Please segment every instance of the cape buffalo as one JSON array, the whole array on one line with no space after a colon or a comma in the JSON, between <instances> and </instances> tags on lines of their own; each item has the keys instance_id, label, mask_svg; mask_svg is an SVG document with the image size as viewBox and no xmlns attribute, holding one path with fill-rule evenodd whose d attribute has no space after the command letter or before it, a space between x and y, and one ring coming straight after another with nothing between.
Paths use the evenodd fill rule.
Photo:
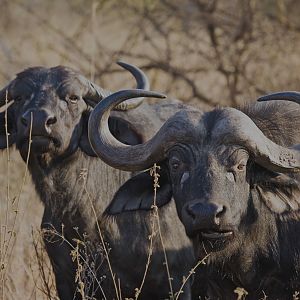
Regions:
<instances>
[{"instance_id":1,"label":"cape buffalo","mask_svg":"<svg viewBox=\"0 0 300 300\"><path fill-rule=\"evenodd\" d=\"M126 146L116 140L110 133L107 124L107 117L114 106L131 97L140 95L134 91L128 91L105 98L94 110L89 120L89 138L95 152L107 163L116 168L133 171L144 170L156 162L161 166L159 182L160 187L157 193L157 203L162 206L168 203L174 196L178 214L185 227L186 233L192 240L197 259L201 259L208 255L206 268L202 268L202 278L198 281L203 299L237 299L235 293L248 292L248 299L291 299L300 288L300 212L300 191L299 186L300 154L299 150L300 136L300 106L290 102L257 103L240 109L228 108L218 108L204 114L196 110L184 109L168 119L152 139L140 145ZM112 214L123 211L129 203L139 209L139 205L147 201L149 187L145 183L150 175L142 173L130 179L120 188L109 207L107 212ZM94 126L100 122L100 129ZM292 101L294 97L285 97Z\"/></svg>"},{"instance_id":2,"label":"cape buffalo","mask_svg":"<svg viewBox=\"0 0 300 300\"><path fill-rule=\"evenodd\" d=\"M59 299L119 299L119 289L123 297L134 297L142 281L149 250L149 238L152 217L147 211L137 212L129 212L124 216L117 216L113 218L101 217L111 198L112 194L129 175L110 168L97 158L87 138L87 120L94 106L106 96L110 94L70 68L59 66L52 68L34 67L17 74L16 78L0 91L0 106L13 100L7 111L0 114L0 148L15 144L25 162L29 157L29 168L36 189L45 207L41 228L45 231L44 239L46 247L55 275ZM161 105L140 104L141 99L134 99L116 108L122 110L135 107L135 109L114 113L109 120L110 129L118 140L131 145L141 143L156 131L166 119L182 108L181 104L175 101L169 101ZM174 291L178 290L183 276L190 269L193 260L192 245L185 235L183 227L177 217L175 205L171 204L162 209L161 219L169 265L170 274L173 278ZM168 279L164 264L163 248L159 242L154 242L150 266L140 295L141 299L163 299L169 296ZM139 89L149 89L148 81L142 71L133 66L122 63L135 77ZM189 287L180 299L189 299ZM111 266L107 264L105 248L109 255ZM173 225L166 221L173 217ZM133 120L132 124L127 123L126 118ZM9 135L6 135L6 122Z\"/></svg>"}]
</instances>

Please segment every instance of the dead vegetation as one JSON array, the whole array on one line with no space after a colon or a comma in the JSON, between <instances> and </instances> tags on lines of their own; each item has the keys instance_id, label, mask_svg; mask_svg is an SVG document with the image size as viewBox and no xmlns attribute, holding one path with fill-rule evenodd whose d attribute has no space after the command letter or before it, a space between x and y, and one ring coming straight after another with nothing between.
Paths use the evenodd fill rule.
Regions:
<instances>
[{"instance_id":1,"label":"dead vegetation","mask_svg":"<svg viewBox=\"0 0 300 300\"><path fill-rule=\"evenodd\" d=\"M110 0L42 1L0 0L1 7L0 14L0 82L2 87L18 72L28 67L37 65L52 66L62 64L76 68L100 85L113 90L129 85L131 79L114 64L120 58L146 70L152 84L152 88L197 106L207 108L213 105L235 105L254 100L257 96L270 91L285 90L298 90L300 60L298 52L300 43L299 2L295 0L246 0L242 1L200 0L173 1L169 0ZM2 151L0 155L1 175L0 192L1 196L0 209L1 230L0 241L0 294L2 299L56 299L55 285L49 262L41 241L40 223L43 209L27 176L26 166L15 151ZM73 249L74 260L77 260L79 272L76 278L80 284L83 300L87 289L100 285L89 280L93 287L87 286L84 280L88 258L84 255L87 244L83 237L78 242L78 248ZM179 292L172 290L170 275L170 299L178 299ZM116 279L115 285L117 298L122 299L122 295L118 288L119 284ZM137 299L143 283L143 278L133 297ZM149 241L151 255L151 237Z\"/></svg>"}]
</instances>

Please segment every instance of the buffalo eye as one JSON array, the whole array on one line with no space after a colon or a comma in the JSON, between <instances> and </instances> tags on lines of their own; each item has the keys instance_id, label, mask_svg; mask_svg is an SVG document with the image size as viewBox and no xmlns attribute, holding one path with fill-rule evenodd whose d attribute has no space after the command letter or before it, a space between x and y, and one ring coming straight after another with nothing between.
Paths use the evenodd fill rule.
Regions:
<instances>
[{"instance_id":1,"label":"buffalo eye","mask_svg":"<svg viewBox=\"0 0 300 300\"><path fill-rule=\"evenodd\" d=\"M238 171L244 171L246 167L246 164L245 163L241 163L237 165L236 168Z\"/></svg>"},{"instance_id":2,"label":"buffalo eye","mask_svg":"<svg viewBox=\"0 0 300 300\"><path fill-rule=\"evenodd\" d=\"M76 95L71 95L66 98L72 103L75 104L79 101L80 97Z\"/></svg>"},{"instance_id":3,"label":"buffalo eye","mask_svg":"<svg viewBox=\"0 0 300 300\"><path fill-rule=\"evenodd\" d=\"M228 170L227 169L226 177L229 181L233 182L237 180L237 177L239 173L243 173L246 169L247 164L247 160L245 159L244 161L244 159L240 161L240 162L233 166Z\"/></svg>"},{"instance_id":4,"label":"buffalo eye","mask_svg":"<svg viewBox=\"0 0 300 300\"><path fill-rule=\"evenodd\" d=\"M248 158L249 157L241 159L235 166L234 169L236 172L242 172L246 170Z\"/></svg>"},{"instance_id":5,"label":"buffalo eye","mask_svg":"<svg viewBox=\"0 0 300 300\"><path fill-rule=\"evenodd\" d=\"M22 96L15 96L14 99L15 102L20 102L22 100Z\"/></svg>"},{"instance_id":6,"label":"buffalo eye","mask_svg":"<svg viewBox=\"0 0 300 300\"><path fill-rule=\"evenodd\" d=\"M238 149L232 154L230 158L231 161L230 166L231 164L230 171L232 171L234 173L238 173L245 172L246 170L249 157L249 154L243 149Z\"/></svg>"},{"instance_id":7,"label":"buffalo eye","mask_svg":"<svg viewBox=\"0 0 300 300\"><path fill-rule=\"evenodd\" d=\"M237 164L230 170L229 171L227 177L230 181L236 181L237 178L236 177L237 175L242 173L246 171L247 164L247 160L242 159L244 160L241 161ZM231 179L234 178L234 180Z\"/></svg>"},{"instance_id":8,"label":"buffalo eye","mask_svg":"<svg viewBox=\"0 0 300 300\"><path fill-rule=\"evenodd\" d=\"M171 158L169 162L170 170L175 172L180 168L181 162L178 158L173 158L175 157Z\"/></svg>"}]
</instances>

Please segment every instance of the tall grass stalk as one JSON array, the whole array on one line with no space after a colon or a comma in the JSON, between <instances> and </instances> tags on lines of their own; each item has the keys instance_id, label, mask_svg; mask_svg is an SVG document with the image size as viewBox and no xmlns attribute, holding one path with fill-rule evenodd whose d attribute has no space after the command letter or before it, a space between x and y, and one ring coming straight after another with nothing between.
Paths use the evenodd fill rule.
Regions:
<instances>
[{"instance_id":1,"label":"tall grass stalk","mask_svg":"<svg viewBox=\"0 0 300 300\"><path fill-rule=\"evenodd\" d=\"M17 219L18 214L19 216L19 208L20 200L28 175L28 167L31 150L32 138L32 137L33 115L31 111L30 120L30 126L28 144L28 151L26 159L25 169L24 174L22 178L22 183L16 198L14 198L12 204L15 205L14 212L15 212L13 220L12 228L10 232L11 232L8 243L9 244L12 242L12 248L10 252L8 260L8 264L10 263L12 256L12 250L14 247L19 230L15 230ZM14 237L13 242L12 240L13 236Z\"/></svg>"},{"instance_id":2,"label":"tall grass stalk","mask_svg":"<svg viewBox=\"0 0 300 300\"><path fill-rule=\"evenodd\" d=\"M175 300L179 300L180 295L183 293L183 290L188 281L193 274L195 274L196 269L202 264L205 264L205 262L209 256L211 254L207 254L202 260L198 261L196 265L190 270L188 275L185 277L184 278L181 286L179 290L174 294L176 295Z\"/></svg>"},{"instance_id":3,"label":"tall grass stalk","mask_svg":"<svg viewBox=\"0 0 300 300\"><path fill-rule=\"evenodd\" d=\"M4 224L1 224L1 237L0 235L1 243L1 250L0 257L1 261L0 270L1 274L2 294L2 299L4 300L5 298L5 289L6 275L7 267L5 259L6 254L8 247L7 241L6 240L6 236L8 232L8 216L9 212L10 194L10 180L9 182L10 176L10 153L8 145L6 149L7 157L7 176L6 197L6 207ZM8 128L8 123L7 110L6 108L5 112L5 125L6 141L7 146L8 144L9 137ZM6 107L7 108L8 100L8 92L6 89L5 103Z\"/></svg>"},{"instance_id":4,"label":"tall grass stalk","mask_svg":"<svg viewBox=\"0 0 300 300\"><path fill-rule=\"evenodd\" d=\"M28 164L30 155L32 131L33 117L31 112L30 126L28 144L28 151L26 160L25 171L23 177L21 186L19 191L16 197L11 200L10 191L10 165L11 163L9 145L8 118L7 114L8 100L8 91L6 91L6 96L5 103L6 107L5 114L5 124L6 142L7 146L6 150L7 154L7 176L6 199L6 204L5 219L4 224L1 225L1 236L0 234L1 250L0 256L1 264L1 269L0 269L2 288L2 299L5 300L5 286L6 282L7 270L11 260L14 247L17 236L16 227L17 219L19 212L19 207L20 199L26 180L28 172ZM9 228L9 210L11 204L13 211L13 218L11 228Z\"/></svg>"},{"instance_id":5,"label":"tall grass stalk","mask_svg":"<svg viewBox=\"0 0 300 300\"><path fill-rule=\"evenodd\" d=\"M166 250L166 249L163 238L160 224L160 220L156 201L157 195L157 190L160 186L159 185L159 180L160 174L159 176L158 170L160 170L160 166L156 164L154 164L153 168L150 169L150 174L153 178L154 196L153 207L154 215L156 219L159 237L161 242L162 247L164 256L164 266L165 264L167 274L169 287L170 291L170 300L174 300L174 295L172 283L173 278L171 276L168 261Z\"/></svg>"},{"instance_id":6,"label":"tall grass stalk","mask_svg":"<svg viewBox=\"0 0 300 300\"><path fill-rule=\"evenodd\" d=\"M89 192L86 187L87 173L87 169L86 172L81 174L81 176L84 181L84 189L88 197L95 219L98 233L100 238L101 244L103 248L105 253L105 257L107 261L109 269L113 282L117 300L121 300L121 295L119 291L118 285L116 279L116 277L113 271L109 257L109 252L105 243L101 229L99 224L98 219L95 208L93 204L92 198Z\"/></svg>"},{"instance_id":7,"label":"tall grass stalk","mask_svg":"<svg viewBox=\"0 0 300 300\"><path fill-rule=\"evenodd\" d=\"M63 233L63 225L62 228L62 233L58 232L54 227L50 229L42 229L42 231L44 238L48 236L52 238L48 240L48 242L57 242L59 241L54 241L51 239L54 237L58 237L61 241L61 243L66 243L70 248L70 254L73 260L74 261L79 262L79 258L85 265L88 269L91 274L92 274L93 278L96 282L98 288L100 289L103 296L103 300L108 300L103 290L100 282L97 277L97 276L90 266L88 262L82 254L78 251L79 249L79 245L81 244L85 246L83 242L77 239L73 239L73 242L77 243L75 247L72 243L72 242L67 239L66 238ZM77 265L78 269L77 270L76 277L81 276L78 272L82 272L81 268L82 264L80 262L80 265ZM77 279L81 279L79 278L74 278L74 282ZM81 282L83 281L77 280L77 282Z\"/></svg>"},{"instance_id":8,"label":"tall grass stalk","mask_svg":"<svg viewBox=\"0 0 300 300\"><path fill-rule=\"evenodd\" d=\"M145 267L145 269L140 286L138 287L140 288L136 288L135 293L135 300L137 300L140 295L145 282L146 277L150 266L152 254L153 254L153 241L156 234L155 229L155 218L153 212L151 212L151 218L150 222L151 230L150 234L148 237L150 242L149 243L148 253L147 260Z\"/></svg>"},{"instance_id":9,"label":"tall grass stalk","mask_svg":"<svg viewBox=\"0 0 300 300\"><path fill-rule=\"evenodd\" d=\"M33 279L34 285L32 293L30 299L32 299L37 290L41 291L44 296L45 296L47 300L54 300L52 299L58 300L55 294L56 293L56 289L54 276L52 268L47 261L47 255L42 237L42 233L40 229L36 235L32 229L31 235L33 243L35 260L32 264L37 265L38 269L38 273L36 275L36 270L34 270L32 265L30 265L31 272ZM38 277L41 281L41 286L38 286L37 281Z\"/></svg>"}]
</instances>

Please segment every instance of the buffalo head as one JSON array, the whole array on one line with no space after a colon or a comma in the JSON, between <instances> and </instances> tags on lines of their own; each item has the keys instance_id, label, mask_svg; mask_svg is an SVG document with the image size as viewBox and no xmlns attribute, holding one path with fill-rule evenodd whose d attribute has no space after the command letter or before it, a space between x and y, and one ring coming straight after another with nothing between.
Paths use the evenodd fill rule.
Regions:
<instances>
[{"instance_id":1,"label":"buffalo head","mask_svg":"<svg viewBox=\"0 0 300 300\"><path fill-rule=\"evenodd\" d=\"M143 144L132 146L125 145L115 139L110 132L107 123L109 112L115 105L132 96L139 96L139 92L127 92L112 95L97 105L90 117L89 126L89 138L94 151L109 165L124 170L139 171L147 169L157 162L161 166L158 192L156 202L158 206L164 205L173 197L176 203L178 214L185 227L187 234L193 239L196 249L200 244L202 250L217 252L229 247L237 249L251 227L255 232L257 214L261 207L276 214L282 214L299 209L299 193L298 182L292 173L300 170L300 153L297 149L288 147L299 142L299 107L294 104L257 104L253 110L246 113L233 108L216 109L205 114L193 109L182 110L167 121L151 140ZM115 214L123 211L141 209L150 209L153 202L153 185L151 177L146 173L141 173L127 182L120 188L108 209L109 213ZM273 122L280 121L282 128L277 124L266 124L263 118L266 113L273 116Z\"/></svg>"},{"instance_id":2,"label":"buffalo head","mask_svg":"<svg viewBox=\"0 0 300 300\"><path fill-rule=\"evenodd\" d=\"M90 112L95 105L110 93L90 81L71 68L60 66L52 68L34 67L17 74L16 78L0 91L0 106L12 101L6 112L0 113L0 149L15 143L25 161L28 154L29 144L29 137L31 137L31 152L39 155L57 159L70 155L79 147L89 155L95 156L87 140L87 121ZM118 63L130 72L136 77L138 89L149 89L149 83L144 73L136 67L123 63ZM124 110L135 107L141 103L141 98L121 104L117 109ZM110 119L112 127L118 127L117 130L122 130L123 120ZM138 143L138 136L132 133L124 143ZM9 134L7 138L6 130Z\"/></svg>"}]
</instances>

